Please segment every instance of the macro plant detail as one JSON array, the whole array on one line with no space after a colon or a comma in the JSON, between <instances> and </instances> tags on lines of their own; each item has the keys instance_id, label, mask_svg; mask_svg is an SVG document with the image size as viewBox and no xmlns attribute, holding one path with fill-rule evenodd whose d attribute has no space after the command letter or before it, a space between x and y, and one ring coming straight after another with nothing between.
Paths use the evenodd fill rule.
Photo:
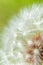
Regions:
<instances>
[{"instance_id":1,"label":"macro plant detail","mask_svg":"<svg viewBox=\"0 0 43 65\"><path fill-rule=\"evenodd\" d=\"M8 25L5 26L2 34L2 38L1 38L3 46L0 50L0 65L41 65L39 64L43 65L43 5L34 5L36 4L32 5L31 7L25 7L21 9L20 10L16 16L12 16L9 20Z\"/></svg>"}]
</instances>

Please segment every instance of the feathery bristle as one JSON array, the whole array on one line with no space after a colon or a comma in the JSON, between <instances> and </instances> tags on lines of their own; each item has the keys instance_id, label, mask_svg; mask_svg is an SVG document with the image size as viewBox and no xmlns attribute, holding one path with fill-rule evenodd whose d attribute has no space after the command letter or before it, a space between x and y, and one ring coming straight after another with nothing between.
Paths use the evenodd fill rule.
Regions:
<instances>
[{"instance_id":1,"label":"feathery bristle","mask_svg":"<svg viewBox=\"0 0 43 65\"><path fill-rule=\"evenodd\" d=\"M30 41L29 43L28 41L28 47L26 53L26 61L31 64L32 62L33 65L37 65L41 64L41 63L43 60L43 40L41 34L39 34L41 35L37 34L33 36L35 38L32 38L32 45ZM30 43L31 45L29 45ZM28 57L27 55L28 53Z\"/></svg>"}]
</instances>

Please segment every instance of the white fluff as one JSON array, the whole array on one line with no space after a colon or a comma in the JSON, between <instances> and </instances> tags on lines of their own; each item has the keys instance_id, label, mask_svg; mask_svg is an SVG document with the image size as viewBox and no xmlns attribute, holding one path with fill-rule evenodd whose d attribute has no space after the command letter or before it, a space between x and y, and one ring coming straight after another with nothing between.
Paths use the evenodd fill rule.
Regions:
<instances>
[{"instance_id":1,"label":"white fluff","mask_svg":"<svg viewBox=\"0 0 43 65\"><path fill-rule=\"evenodd\" d=\"M24 43L26 42L24 40L26 39L26 36L25 35L29 34L31 32L35 31L35 30L43 30L43 28L41 27L41 25L43 23L43 17L42 17L43 16L43 5L41 6L41 5L33 5L31 8L24 8L20 10L18 14L18 17L17 16L13 17L9 20L9 22L8 22L8 26L5 26L4 30L2 35L2 43L3 43L3 48L2 48L3 52L0 52L2 54L2 56L0 55L1 57L3 57L3 59L1 59L1 61L0 61L0 65L12 65L13 64L13 65L25 65L27 63L23 59L24 59L24 57L19 60L18 57L23 56L20 53L18 53L18 50L19 52L23 50L24 52L25 46L23 46L24 45L19 43L17 44L18 41L22 41ZM34 52L35 54L39 52L37 50L34 50ZM29 45L32 44L32 41L28 41ZM13 61L11 62L11 60L9 58L11 58L12 60L14 59L15 62L14 62ZM37 61L36 60L34 65L37 65ZM12 55L11 56L9 54L13 54L13 58ZM34 55L35 60L36 59L36 56ZM29 65L33 65L33 64L29 64ZM20 49L18 47L21 47ZM28 56L26 56L26 59ZM5 55L3 55L4 53ZM33 27L33 26L35 26ZM25 33L25 32L27 32ZM23 48L21 49L21 48ZM17 56L19 56L17 57ZM21 63L21 62L23 62ZM22 46L21 46L22 45ZM22 47L23 46L23 47ZM23 47L24 47L24 48ZM8 56L9 56L9 57ZM3 60L4 60L4 61ZM3 61L3 62L2 62ZM20 62L20 63L19 62Z\"/></svg>"}]
</instances>

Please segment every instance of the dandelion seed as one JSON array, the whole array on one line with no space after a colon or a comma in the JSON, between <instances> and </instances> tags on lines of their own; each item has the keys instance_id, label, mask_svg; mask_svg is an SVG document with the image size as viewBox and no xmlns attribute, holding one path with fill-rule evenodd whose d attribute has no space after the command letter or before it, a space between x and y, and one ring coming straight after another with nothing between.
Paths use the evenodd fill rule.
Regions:
<instances>
[{"instance_id":1,"label":"dandelion seed","mask_svg":"<svg viewBox=\"0 0 43 65\"><path fill-rule=\"evenodd\" d=\"M30 47L33 43L32 40L28 40L27 43Z\"/></svg>"},{"instance_id":2,"label":"dandelion seed","mask_svg":"<svg viewBox=\"0 0 43 65\"><path fill-rule=\"evenodd\" d=\"M23 48L22 43L19 41L17 44L17 45L19 48Z\"/></svg>"}]
</instances>

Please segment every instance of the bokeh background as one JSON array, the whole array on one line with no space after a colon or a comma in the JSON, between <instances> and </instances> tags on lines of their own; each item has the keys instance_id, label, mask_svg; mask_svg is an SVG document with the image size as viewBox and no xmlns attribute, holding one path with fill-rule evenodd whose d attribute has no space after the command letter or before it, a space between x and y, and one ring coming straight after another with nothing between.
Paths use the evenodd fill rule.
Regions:
<instances>
[{"instance_id":1,"label":"bokeh background","mask_svg":"<svg viewBox=\"0 0 43 65\"><path fill-rule=\"evenodd\" d=\"M12 15L16 15L19 11L20 9L25 7L30 6L30 7L34 4L38 4L36 5L41 4L43 4L43 0L0 0L0 48L2 48L2 46L3 46L1 42L3 41L1 41L1 37L4 27L4 26L8 24L8 20L10 19Z\"/></svg>"},{"instance_id":2,"label":"bokeh background","mask_svg":"<svg viewBox=\"0 0 43 65\"><path fill-rule=\"evenodd\" d=\"M4 26L7 25L8 21L8 20L12 15L17 14L21 7L22 8L27 6L31 6L33 4L42 4L43 2L43 0L0 0L0 33L2 33Z\"/></svg>"}]
</instances>

